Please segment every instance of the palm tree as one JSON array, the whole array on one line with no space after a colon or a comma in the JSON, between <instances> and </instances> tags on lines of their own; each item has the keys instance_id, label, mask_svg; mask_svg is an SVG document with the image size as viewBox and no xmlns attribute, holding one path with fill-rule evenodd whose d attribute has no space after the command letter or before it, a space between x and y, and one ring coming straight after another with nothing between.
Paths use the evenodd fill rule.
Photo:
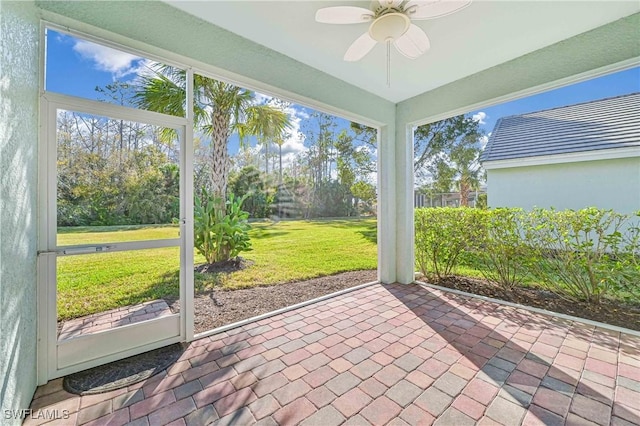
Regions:
<instances>
[{"instance_id":1,"label":"palm tree","mask_svg":"<svg viewBox=\"0 0 640 426\"><path fill-rule=\"evenodd\" d=\"M228 177L231 164L227 145L229 137L234 133L238 134L242 143L250 136L255 136L262 140L278 140L291 125L289 115L281 109L268 104L256 104L253 92L236 86L196 74L194 78L194 119L196 129L211 138L211 173L210 180L212 197L226 200ZM186 95L186 72L166 65L158 65L153 67L151 75L141 77L142 83L134 98L137 105L144 109L176 116L185 116Z\"/></svg>"},{"instance_id":2,"label":"palm tree","mask_svg":"<svg viewBox=\"0 0 640 426\"><path fill-rule=\"evenodd\" d=\"M458 175L456 185L460 195L460 206L468 207L469 204L468 199L471 191L478 189L483 171L479 162L480 149L475 145L459 145L453 148L450 155L451 159L455 164L455 169Z\"/></svg>"}]
</instances>

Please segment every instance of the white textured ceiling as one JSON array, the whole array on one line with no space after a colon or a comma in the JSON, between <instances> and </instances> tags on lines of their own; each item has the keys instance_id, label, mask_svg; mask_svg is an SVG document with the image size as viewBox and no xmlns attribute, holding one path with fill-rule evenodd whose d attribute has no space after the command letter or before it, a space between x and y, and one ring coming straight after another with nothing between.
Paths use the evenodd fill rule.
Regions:
<instances>
[{"instance_id":1,"label":"white textured ceiling","mask_svg":"<svg viewBox=\"0 0 640 426\"><path fill-rule=\"evenodd\" d=\"M368 28L368 24L344 25L317 24L313 18L318 8L337 5L372 6L369 1L200 1L166 0L171 5L193 15L391 101L399 102L544 47L640 11L640 1L504 1L476 0L467 8L457 13L439 19L414 22L427 33L431 41L431 50L416 60L407 59L393 49L391 55L391 87L386 85L386 47L379 45L361 61L353 63L343 61L342 57L349 45Z\"/></svg>"}]
</instances>

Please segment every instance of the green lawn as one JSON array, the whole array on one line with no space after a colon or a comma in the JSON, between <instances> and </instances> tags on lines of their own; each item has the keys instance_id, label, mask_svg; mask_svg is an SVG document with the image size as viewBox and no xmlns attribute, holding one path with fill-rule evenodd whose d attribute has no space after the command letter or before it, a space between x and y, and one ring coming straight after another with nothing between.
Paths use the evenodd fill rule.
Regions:
<instances>
[{"instance_id":1,"label":"green lawn","mask_svg":"<svg viewBox=\"0 0 640 426\"><path fill-rule=\"evenodd\" d=\"M241 255L254 263L250 268L227 275L196 274L196 291L213 286L231 289L295 281L347 271L377 268L376 223L374 219L359 220L289 221L274 223L261 222L252 224L251 236L254 250ZM58 319L67 319L163 297L178 297L179 252L177 248L156 249L62 257L58 258ZM103 227L61 228L58 234L58 245L87 244L177 237L177 227L167 226L150 227ZM204 263L204 258L196 253L195 264Z\"/></svg>"}]
</instances>

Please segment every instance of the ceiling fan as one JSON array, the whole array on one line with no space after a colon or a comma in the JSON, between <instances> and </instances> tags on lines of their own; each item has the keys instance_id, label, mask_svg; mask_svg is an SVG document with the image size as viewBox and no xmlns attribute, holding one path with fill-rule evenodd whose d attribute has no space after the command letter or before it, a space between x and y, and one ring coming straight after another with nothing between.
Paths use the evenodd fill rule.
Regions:
<instances>
[{"instance_id":1,"label":"ceiling fan","mask_svg":"<svg viewBox=\"0 0 640 426\"><path fill-rule=\"evenodd\" d=\"M422 20L438 18L454 13L469 5L472 0L377 0L372 3L372 10L353 6L336 6L319 9L316 13L315 20L320 23L335 24L345 24L370 23L368 31L353 42L344 55L344 60L352 62L362 59L379 42L385 42L387 46L387 57L389 57L390 43L403 55L410 59L414 59L425 53L430 47L430 42L425 32L410 20Z\"/></svg>"}]
</instances>

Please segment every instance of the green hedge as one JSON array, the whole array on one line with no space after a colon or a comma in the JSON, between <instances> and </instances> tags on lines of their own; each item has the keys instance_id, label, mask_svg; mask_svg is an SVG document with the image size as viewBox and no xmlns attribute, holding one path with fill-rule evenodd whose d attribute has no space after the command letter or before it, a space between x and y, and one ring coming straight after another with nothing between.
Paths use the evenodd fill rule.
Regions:
<instances>
[{"instance_id":1,"label":"green hedge","mask_svg":"<svg viewBox=\"0 0 640 426\"><path fill-rule=\"evenodd\" d=\"M624 215L608 210L589 208L577 211L569 210L562 211L538 209L529 212L519 209L421 208L415 210L416 261L422 273L429 277L444 278L463 262L473 264L485 277L508 290L530 280L567 299L585 301L596 304L605 296L612 295L640 300L640 211L635 215Z\"/></svg>"}]
</instances>

